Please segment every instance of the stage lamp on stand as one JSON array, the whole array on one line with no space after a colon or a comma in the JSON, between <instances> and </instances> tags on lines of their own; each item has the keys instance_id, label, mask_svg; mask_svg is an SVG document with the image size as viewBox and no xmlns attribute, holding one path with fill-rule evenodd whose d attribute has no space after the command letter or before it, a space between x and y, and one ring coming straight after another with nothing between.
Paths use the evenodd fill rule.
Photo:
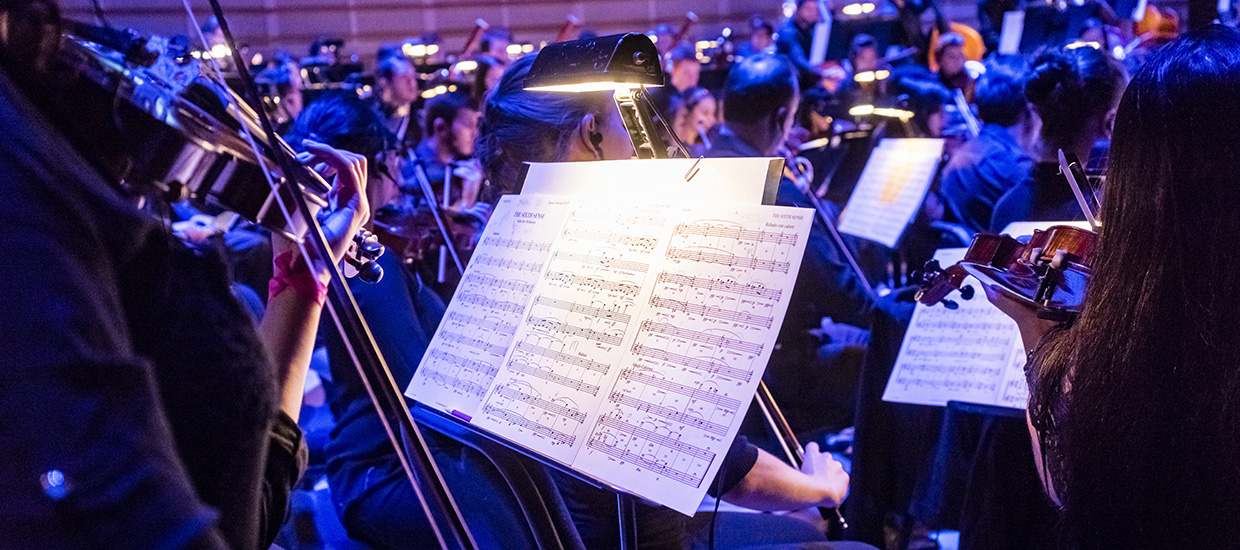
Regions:
<instances>
[{"instance_id":1,"label":"stage lamp on stand","mask_svg":"<svg viewBox=\"0 0 1240 550\"><path fill-rule=\"evenodd\" d=\"M647 87L663 87L665 79L658 52L650 38L637 32L574 41L549 44L539 51L523 84L526 90L554 92L583 92L614 91L614 99L638 157L651 158L688 157L687 149L671 129L667 120L652 103ZM664 138L664 132L671 142Z\"/></svg>"}]
</instances>

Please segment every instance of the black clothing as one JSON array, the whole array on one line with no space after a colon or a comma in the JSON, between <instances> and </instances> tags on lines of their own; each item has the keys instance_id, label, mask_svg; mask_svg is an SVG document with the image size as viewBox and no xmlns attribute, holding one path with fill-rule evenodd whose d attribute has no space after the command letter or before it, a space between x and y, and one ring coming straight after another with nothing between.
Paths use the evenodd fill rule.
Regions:
<instances>
[{"instance_id":1,"label":"black clothing","mask_svg":"<svg viewBox=\"0 0 1240 550\"><path fill-rule=\"evenodd\" d=\"M334 335L327 340L333 383L329 398L336 425L326 446L328 478L336 508L351 537L385 548L402 542L410 548L434 547L437 543L409 482L395 457L395 452L372 402L340 340ZM351 282L350 287L399 388L404 389L410 382L444 312L443 302L420 283L416 276L402 266L396 254L388 253L378 258L387 275L377 283Z\"/></svg>"},{"instance_id":2,"label":"black clothing","mask_svg":"<svg viewBox=\"0 0 1240 550\"><path fill-rule=\"evenodd\" d=\"M1024 151L1006 128L992 124L986 124L977 138L968 142L957 151L944 169L940 186L948 220L962 225L974 233L986 232L989 228L996 202L1009 190L1029 177L1034 162Z\"/></svg>"},{"instance_id":3,"label":"black clothing","mask_svg":"<svg viewBox=\"0 0 1240 550\"><path fill-rule=\"evenodd\" d=\"M1020 221L1072 221L1083 220L1084 216L1068 182L1060 172L1059 164L1051 162L1039 162L1033 166L1029 177L1003 195L995 205L990 227L992 232L1002 231L1009 223Z\"/></svg>"},{"instance_id":4,"label":"black clothing","mask_svg":"<svg viewBox=\"0 0 1240 550\"><path fill-rule=\"evenodd\" d=\"M0 377L6 390L0 402L0 445L7 453L0 465L0 538L6 548L267 548L284 518L288 494L305 464L305 451L295 424L277 413L277 375L245 310L232 296L225 267L218 257L195 253L175 243L159 221L137 210L97 173L0 72L0 193L0 277L7 291L0 306ZM47 487L47 480L64 480L63 485Z\"/></svg>"},{"instance_id":5,"label":"black clothing","mask_svg":"<svg viewBox=\"0 0 1240 550\"><path fill-rule=\"evenodd\" d=\"M800 89L804 91L819 84L821 78L818 67L814 66L810 61L809 56L811 52L815 25L802 28L794 19L789 19L787 23L779 30L776 41L776 53L787 57L798 70Z\"/></svg>"}]
</instances>

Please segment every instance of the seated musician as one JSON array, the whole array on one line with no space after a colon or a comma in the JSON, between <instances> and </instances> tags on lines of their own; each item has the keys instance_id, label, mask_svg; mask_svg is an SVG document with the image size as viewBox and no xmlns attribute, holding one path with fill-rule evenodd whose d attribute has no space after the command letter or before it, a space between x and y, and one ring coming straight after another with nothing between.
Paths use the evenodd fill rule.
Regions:
<instances>
[{"instance_id":1,"label":"seated musician","mask_svg":"<svg viewBox=\"0 0 1240 550\"><path fill-rule=\"evenodd\" d=\"M871 73L885 67L880 54L877 40L869 34L861 33L853 38L847 59L843 67L845 75L835 93L847 107L865 104L873 104L885 97L886 81L875 78L862 82L857 79L858 73Z\"/></svg>"},{"instance_id":2,"label":"seated musician","mask_svg":"<svg viewBox=\"0 0 1240 550\"><path fill-rule=\"evenodd\" d=\"M98 169L120 160L101 152L99 128L87 128L67 113L85 109L81 99L104 91L60 78L58 53L37 47L59 43L60 21L45 2L5 2L0 9L0 111L0 229L0 277L7 291L0 317L4 398L0 399L0 447L6 451L0 470L0 547L15 549L145 548L250 549L270 546L286 513L289 492L305 465L305 448L295 423L326 289L321 285L326 273L302 262L290 240L274 238L277 256L266 313L256 325L231 293L226 266L212 249L192 249L174 239L156 212L170 208L146 181L119 182ZM306 159L335 169L338 204L324 224L337 260L370 212L364 195L366 160L311 142Z\"/></svg>"},{"instance_id":3,"label":"seated musician","mask_svg":"<svg viewBox=\"0 0 1240 550\"><path fill-rule=\"evenodd\" d=\"M697 87L688 89L679 95L679 104L675 109L675 115L667 115L673 119L672 129L688 149L690 158L697 158L706 152L706 143L710 141L710 133L715 127L718 122L717 115L717 102L711 92L704 88Z\"/></svg>"},{"instance_id":4,"label":"seated musician","mask_svg":"<svg viewBox=\"0 0 1240 550\"><path fill-rule=\"evenodd\" d=\"M986 71L978 81L976 100L979 118L983 125L979 135L957 150L943 171L940 188L946 209L946 220L960 224L973 233L986 232L989 228L994 206L1000 197L1017 183L1027 178L1034 163L1028 151L1037 135L1038 119L1024 94L1027 66L1022 57L988 62Z\"/></svg>"},{"instance_id":5,"label":"seated musician","mask_svg":"<svg viewBox=\"0 0 1240 550\"><path fill-rule=\"evenodd\" d=\"M411 62L397 49L379 60L375 76L376 86L375 95L380 109L385 117L387 130L393 134L398 148L403 150L412 148L420 142L422 134L414 103L420 98L416 71Z\"/></svg>"},{"instance_id":6,"label":"seated musician","mask_svg":"<svg viewBox=\"0 0 1240 550\"><path fill-rule=\"evenodd\" d=\"M819 355L819 347L824 343L818 334L824 318L856 327L867 327L873 300L823 226L817 221L813 227L785 320L764 377L795 427L803 429L817 428L826 423L838 429L850 426L851 404L826 404L827 408L836 411L832 418L823 418L815 411L822 411L822 396L830 383L824 360ZM747 58L731 69L724 92L723 125L707 157L766 157L777 156L792 126L799 100L798 88L792 66L781 56L761 55ZM780 182L776 203L785 206L812 206L789 179Z\"/></svg>"},{"instance_id":7,"label":"seated musician","mask_svg":"<svg viewBox=\"0 0 1240 550\"><path fill-rule=\"evenodd\" d=\"M993 301L1018 322L1030 359L1026 369L1030 393L1028 412L1038 466L1048 493L1060 506L1064 548L1233 548L1240 539L1240 523L1220 520L1240 514L1240 432L1237 342L1240 326L1231 315L1240 308L1232 282L1240 273L1230 241L1240 230L1240 185L1235 168L1240 122L1240 31L1216 24L1185 35L1157 51L1137 73L1118 105L1093 270L1082 310L1072 323L1053 327L1034 312L988 289Z\"/></svg>"},{"instance_id":8,"label":"seated musician","mask_svg":"<svg viewBox=\"0 0 1240 550\"><path fill-rule=\"evenodd\" d=\"M953 92L959 89L964 95L967 103L973 103L976 85L973 78L966 69L966 63L967 59L964 53L965 38L961 35L956 33L946 33L940 37L935 54L935 58L938 64L938 81Z\"/></svg>"},{"instance_id":9,"label":"seated musician","mask_svg":"<svg viewBox=\"0 0 1240 550\"><path fill-rule=\"evenodd\" d=\"M671 70L669 74L669 82L677 93L683 93L698 86L701 72L701 63L698 59L695 48L688 44L682 44L672 49L668 55L670 59Z\"/></svg>"},{"instance_id":10,"label":"seated musician","mask_svg":"<svg viewBox=\"0 0 1240 550\"><path fill-rule=\"evenodd\" d=\"M523 90L523 82L533 60L532 56L514 62L485 104L477 152L493 192L520 193L523 162L583 161L628 159L635 153L612 98L606 93L558 94ZM758 510L798 510L811 507L839 505L847 492L848 476L829 453L819 452L816 444L809 444L803 469L798 471L738 436L729 451L716 482L712 482L710 492L731 503ZM566 476L558 481L588 549L618 548L619 541L615 495ZM668 508L638 505L638 547L645 549L683 549L688 542L684 516ZM798 542L825 539L797 519L749 514L737 514L756 521L789 521L768 534L774 542ZM789 98L796 93L789 67L785 72L792 87ZM753 59L774 59L771 55Z\"/></svg>"},{"instance_id":11,"label":"seated musician","mask_svg":"<svg viewBox=\"0 0 1240 550\"><path fill-rule=\"evenodd\" d=\"M1107 53L1090 47L1079 47L1071 49L1050 51L1037 57L1025 86L1025 94L1041 121L1040 137L1031 153L1036 162L1029 176L1003 195L995 205L989 229L998 232L1014 221L1059 221L1084 219L1080 208L1065 178L1060 175L1058 150L1073 154L1086 163L1096 142L1109 139L1116 105L1125 86L1126 78L1123 67Z\"/></svg>"},{"instance_id":12,"label":"seated musician","mask_svg":"<svg viewBox=\"0 0 1240 550\"><path fill-rule=\"evenodd\" d=\"M825 69L810 62L810 57L815 26L821 19L817 0L797 0L794 14L777 34L776 47L777 53L787 57L793 64L798 72L798 81L802 91L816 86L827 75Z\"/></svg>"},{"instance_id":13,"label":"seated musician","mask_svg":"<svg viewBox=\"0 0 1240 550\"><path fill-rule=\"evenodd\" d=\"M330 404L336 424L325 447L328 480L336 509L350 537L380 548L427 548L437 544L424 513L397 459L375 409L341 342L330 334L327 339L332 380ZM351 282L351 290L400 389L407 386L444 312L444 304L399 257L400 251L393 247L378 260L386 275L377 283ZM295 123L290 140L310 135L374 159L389 145L382 114L372 104L346 94L331 94L309 105ZM367 190L377 211L402 197L388 169L385 177L374 177Z\"/></svg>"},{"instance_id":14,"label":"seated musician","mask_svg":"<svg viewBox=\"0 0 1240 550\"><path fill-rule=\"evenodd\" d=\"M470 97L456 93L449 93L436 96L426 102L423 115L425 137L415 150L416 157L423 164L427 177L436 193L435 200L441 202L444 182L450 171L455 184L449 191L449 209L460 212L470 212L484 220L489 212L489 205L477 202L481 176L476 163L470 161L474 153L474 145L477 138L480 113ZM406 179L413 178L408 165L404 170Z\"/></svg>"},{"instance_id":15,"label":"seated musician","mask_svg":"<svg viewBox=\"0 0 1240 550\"><path fill-rule=\"evenodd\" d=\"M755 17L750 20L751 34L749 40L737 46L735 54L738 58L743 58L762 53L775 53L774 32L774 28L769 22L762 18Z\"/></svg>"}]
</instances>

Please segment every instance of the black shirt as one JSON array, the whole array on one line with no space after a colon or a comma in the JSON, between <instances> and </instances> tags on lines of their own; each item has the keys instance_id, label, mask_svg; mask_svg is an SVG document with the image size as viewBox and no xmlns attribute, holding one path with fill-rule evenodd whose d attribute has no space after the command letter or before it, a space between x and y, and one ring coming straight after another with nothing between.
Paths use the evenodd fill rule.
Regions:
<instances>
[{"instance_id":1,"label":"black shirt","mask_svg":"<svg viewBox=\"0 0 1240 550\"><path fill-rule=\"evenodd\" d=\"M219 258L194 252L174 242L160 221L137 210L94 170L0 72L0 201L0 279L5 290L0 301L0 381L5 389L0 404L0 447L6 451L0 466L0 538L6 548L267 548L284 517L288 491L305 465L299 432L287 417L277 419L277 379L249 316L232 296L225 268ZM64 483L48 488L49 479Z\"/></svg>"},{"instance_id":2,"label":"black shirt","mask_svg":"<svg viewBox=\"0 0 1240 550\"><path fill-rule=\"evenodd\" d=\"M1073 221L1084 220L1084 216L1068 182L1063 176L1057 163L1049 162L1040 162L1035 164L1029 177L1003 195L996 204L990 226L992 232L1000 232L1010 223L1020 221Z\"/></svg>"},{"instance_id":3,"label":"black shirt","mask_svg":"<svg viewBox=\"0 0 1240 550\"><path fill-rule=\"evenodd\" d=\"M986 232L989 228L995 205L1006 192L1028 178L1033 166L1033 161L1023 150L1006 128L991 123L984 126L979 136L957 151L944 170L941 182L941 191L950 220L963 225L974 233Z\"/></svg>"}]
</instances>

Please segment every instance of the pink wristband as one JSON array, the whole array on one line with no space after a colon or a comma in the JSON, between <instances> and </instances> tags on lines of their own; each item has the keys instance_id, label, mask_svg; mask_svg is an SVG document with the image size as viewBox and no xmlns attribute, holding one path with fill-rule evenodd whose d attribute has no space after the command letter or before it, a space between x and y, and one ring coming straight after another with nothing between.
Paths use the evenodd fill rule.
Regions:
<instances>
[{"instance_id":1,"label":"pink wristband","mask_svg":"<svg viewBox=\"0 0 1240 550\"><path fill-rule=\"evenodd\" d=\"M274 298L285 290L291 288L304 297L313 299L318 305L323 305L326 299L328 286L327 282L321 280L313 274L301 256L295 256L293 251L287 251L274 259L274 274L269 283L269 300Z\"/></svg>"}]
</instances>

